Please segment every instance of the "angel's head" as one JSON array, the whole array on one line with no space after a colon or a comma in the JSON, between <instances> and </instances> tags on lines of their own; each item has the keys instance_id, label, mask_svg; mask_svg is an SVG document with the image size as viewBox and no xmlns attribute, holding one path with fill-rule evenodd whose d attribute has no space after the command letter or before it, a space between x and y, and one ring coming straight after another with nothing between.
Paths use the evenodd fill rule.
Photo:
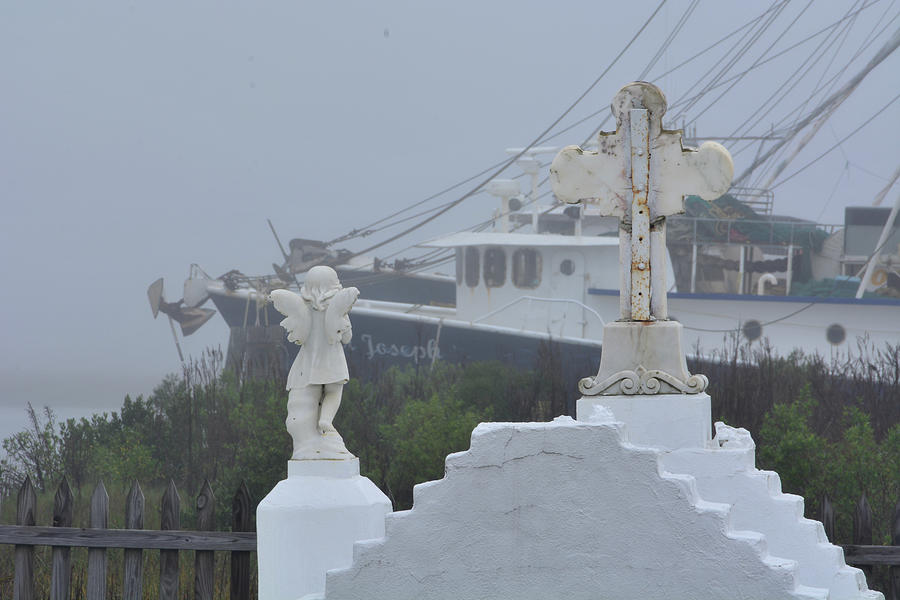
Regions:
<instances>
[{"instance_id":1,"label":"angel's head","mask_svg":"<svg viewBox=\"0 0 900 600\"><path fill-rule=\"evenodd\" d=\"M300 295L305 301L309 303L314 310L324 310L327 306L329 300L342 288L336 272L331 267L325 266L314 266L307 273L300 291Z\"/></svg>"}]
</instances>

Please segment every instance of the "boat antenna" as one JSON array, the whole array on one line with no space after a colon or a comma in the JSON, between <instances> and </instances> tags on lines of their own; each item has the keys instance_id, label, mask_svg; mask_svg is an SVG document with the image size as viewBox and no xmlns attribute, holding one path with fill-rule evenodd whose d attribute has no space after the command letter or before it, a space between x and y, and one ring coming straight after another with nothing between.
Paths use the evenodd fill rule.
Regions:
<instances>
[{"instance_id":1,"label":"boat antenna","mask_svg":"<svg viewBox=\"0 0 900 600\"><path fill-rule=\"evenodd\" d=\"M283 278L283 275L288 275L289 273L299 290L300 286L295 273L290 270L289 260L289 256L285 250L283 245L270 219L267 218L268 225L273 235L285 262L288 266L287 269L282 269L273 263L272 265L279 277Z\"/></svg>"}]
</instances>

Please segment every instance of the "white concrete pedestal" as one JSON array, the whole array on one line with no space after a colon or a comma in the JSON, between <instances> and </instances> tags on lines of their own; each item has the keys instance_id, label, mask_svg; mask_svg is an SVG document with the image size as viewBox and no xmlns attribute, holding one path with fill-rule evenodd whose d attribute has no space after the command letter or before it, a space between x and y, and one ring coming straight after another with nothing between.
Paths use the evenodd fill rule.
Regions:
<instances>
[{"instance_id":1,"label":"white concrete pedestal","mask_svg":"<svg viewBox=\"0 0 900 600\"><path fill-rule=\"evenodd\" d=\"M295 600L312 593L323 593L326 570L350 566L353 558L353 544L358 541L384 537L385 516L393 510L390 501L369 479L359 475L359 460L355 458L344 460L288 460L288 478L278 483L257 507L259 600Z\"/></svg>"},{"instance_id":2,"label":"white concrete pedestal","mask_svg":"<svg viewBox=\"0 0 900 600\"><path fill-rule=\"evenodd\" d=\"M707 448L712 438L710 395L705 393L697 394L668 394L623 396L586 396L579 399L576 406L577 420L590 422L598 406L609 410L616 420L624 424L623 437L634 445L654 447L662 449L693 448Z\"/></svg>"}]
</instances>

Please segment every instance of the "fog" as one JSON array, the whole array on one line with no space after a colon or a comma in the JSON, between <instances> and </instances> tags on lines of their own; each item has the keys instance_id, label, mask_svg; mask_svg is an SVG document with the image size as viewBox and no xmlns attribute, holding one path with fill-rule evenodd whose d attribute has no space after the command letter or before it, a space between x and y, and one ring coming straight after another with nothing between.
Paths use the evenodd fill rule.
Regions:
<instances>
[{"instance_id":1,"label":"fog","mask_svg":"<svg viewBox=\"0 0 900 600\"><path fill-rule=\"evenodd\" d=\"M0 303L0 437L24 423L24 404L49 405L65 417L118 408L125 394L147 394L166 374L181 370L167 322L152 318L145 289L156 277L165 277L168 300L178 299L191 262L215 277L235 267L247 274L266 274L282 257L265 221L270 217L284 242L295 236L329 240L404 207L506 158L505 148L530 143L598 77L657 7L657 2L589 2L276 2L256 3L8 2L0 5ZM869 203L896 167L899 102L817 162L776 189L776 212L839 224L846 205ZM764 11L769 3L701 1L647 78L663 88L671 103L692 93L694 82L723 55L717 48L666 77L662 74ZM754 70L714 103L728 85L711 92L689 113L700 137L729 135L763 100L783 86L813 50L817 38ZM673 0L665 4L636 42L562 122L557 130L599 110L605 110L550 143L579 145L604 116L615 90L638 76L693 3ZM897 8L875 0L853 20L847 35L819 50L827 56L756 130L761 136L821 78L835 74L868 39L876 39L836 81L839 86L864 65L897 27ZM783 174L788 176L853 131L895 96L900 82L900 54L893 55L873 72ZM844 16L850 3L790 3L730 73L745 71L770 47L769 57ZM392 249L482 222L496 206L494 198L480 193ZM227 326L218 315L182 344L189 356L227 343ZM737 173L751 162L755 148L735 155ZM379 240L377 236L347 244L357 250Z\"/></svg>"}]
</instances>

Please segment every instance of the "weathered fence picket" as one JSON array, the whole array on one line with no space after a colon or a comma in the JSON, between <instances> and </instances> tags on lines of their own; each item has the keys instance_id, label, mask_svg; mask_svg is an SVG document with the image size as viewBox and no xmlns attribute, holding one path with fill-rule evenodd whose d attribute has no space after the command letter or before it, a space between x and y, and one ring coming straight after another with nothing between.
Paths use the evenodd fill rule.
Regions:
<instances>
[{"instance_id":1,"label":"weathered fence picket","mask_svg":"<svg viewBox=\"0 0 900 600\"><path fill-rule=\"evenodd\" d=\"M14 600L34 600L34 548L30 545L15 545L15 567ZM27 527L35 525L36 493L29 477L25 481L19 491L17 499L17 525Z\"/></svg>"},{"instance_id":2,"label":"weathered fence picket","mask_svg":"<svg viewBox=\"0 0 900 600\"><path fill-rule=\"evenodd\" d=\"M195 600L213 600L214 556L212 551L198 550L195 554ZM215 497L208 480L205 480L197 499L196 504L198 516L197 521L197 531L209 531L214 529L215 509Z\"/></svg>"},{"instance_id":3,"label":"weathered fence picket","mask_svg":"<svg viewBox=\"0 0 900 600\"><path fill-rule=\"evenodd\" d=\"M126 549L124 553L124 600L141 600L143 586L142 549ZM144 503L144 495L137 480L134 480L126 500L125 525L126 529L137 530L143 529Z\"/></svg>"},{"instance_id":4,"label":"weathered fence picket","mask_svg":"<svg viewBox=\"0 0 900 600\"><path fill-rule=\"evenodd\" d=\"M834 510L829 498L826 494L822 499L821 517L821 521L823 524L826 535L829 540L834 540Z\"/></svg>"},{"instance_id":5,"label":"weathered fence picket","mask_svg":"<svg viewBox=\"0 0 900 600\"><path fill-rule=\"evenodd\" d=\"M890 600L900 600L900 566L896 565L892 565L889 569L890 591L888 596ZM895 546L900 546L900 502L899 500L894 510L891 526L891 543Z\"/></svg>"},{"instance_id":6,"label":"weathered fence picket","mask_svg":"<svg viewBox=\"0 0 900 600\"><path fill-rule=\"evenodd\" d=\"M106 599L107 579L107 550L102 548L89 548L88 555L87 600L102 600ZM102 479L95 488L91 498L89 527L95 529L104 529L108 528L109 504L109 497Z\"/></svg>"},{"instance_id":7,"label":"weathered fence picket","mask_svg":"<svg viewBox=\"0 0 900 600\"><path fill-rule=\"evenodd\" d=\"M250 551L231 551L231 600L247 600L250 596ZM232 532L253 532L252 517L253 513L252 500L246 484L242 481L233 498L232 505Z\"/></svg>"},{"instance_id":8,"label":"weathered fence picket","mask_svg":"<svg viewBox=\"0 0 900 600\"><path fill-rule=\"evenodd\" d=\"M180 585L179 550L194 551L194 597L199 600L212 600L215 592L214 568L216 551L229 551L231 559L230 599L250 600L250 553L256 549L252 501L246 485L242 482L232 500L232 532L216 531L215 514L216 500L209 481L205 481L196 499L197 531L180 530L180 499L174 481L169 483L161 501L160 531L144 530L145 498L138 481L134 481L127 496L125 510L125 529L109 529L109 496L102 481L97 484L91 497L89 523L87 528L73 527L74 497L67 480L63 479L55 494L51 527L37 526L36 521L36 492L29 478L18 491L16 525L0 525L0 544L15 545L14 600L33 600L35 596L34 569L34 546L52 546L50 600L69 600L72 595L71 547L88 547L86 598L90 600L105 600L107 593L107 548L125 548L122 598L129 600L141 600L143 593L143 551L160 550L160 599L178 598Z\"/></svg>"},{"instance_id":9,"label":"weathered fence picket","mask_svg":"<svg viewBox=\"0 0 900 600\"><path fill-rule=\"evenodd\" d=\"M51 600L68 600L71 580L71 552L70 547L62 546L54 546L52 552ZM67 478L64 477L55 495L53 514L53 527L71 527L73 522L74 499Z\"/></svg>"},{"instance_id":10,"label":"weathered fence picket","mask_svg":"<svg viewBox=\"0 0 900 600\"><path fill-rule=\"evenodd\" d=\"M865 493L863 493L860 498L856 506L853 517L853 544L861 546L868 545L872 545L873 541L872 512L867 500ZM866 575L867 579L871 577L873 570L872 565L860 564L859 566Z\"/></svg>"},{"instance_id":11,"label":"weathered fence picket","mask_svg":"<svg viewBox=\"0 0 900 600\"><path fill-rule=\"evenodd\" d=\"M159 596L160 600L177 600L178 594L180 574L178 560L178 550L161 550L160 555L160 587ZM162 499L161 508L160 530L167 531L180 529L180 498L175 485L171 479Z\"/></svg>"}]
</instances>

